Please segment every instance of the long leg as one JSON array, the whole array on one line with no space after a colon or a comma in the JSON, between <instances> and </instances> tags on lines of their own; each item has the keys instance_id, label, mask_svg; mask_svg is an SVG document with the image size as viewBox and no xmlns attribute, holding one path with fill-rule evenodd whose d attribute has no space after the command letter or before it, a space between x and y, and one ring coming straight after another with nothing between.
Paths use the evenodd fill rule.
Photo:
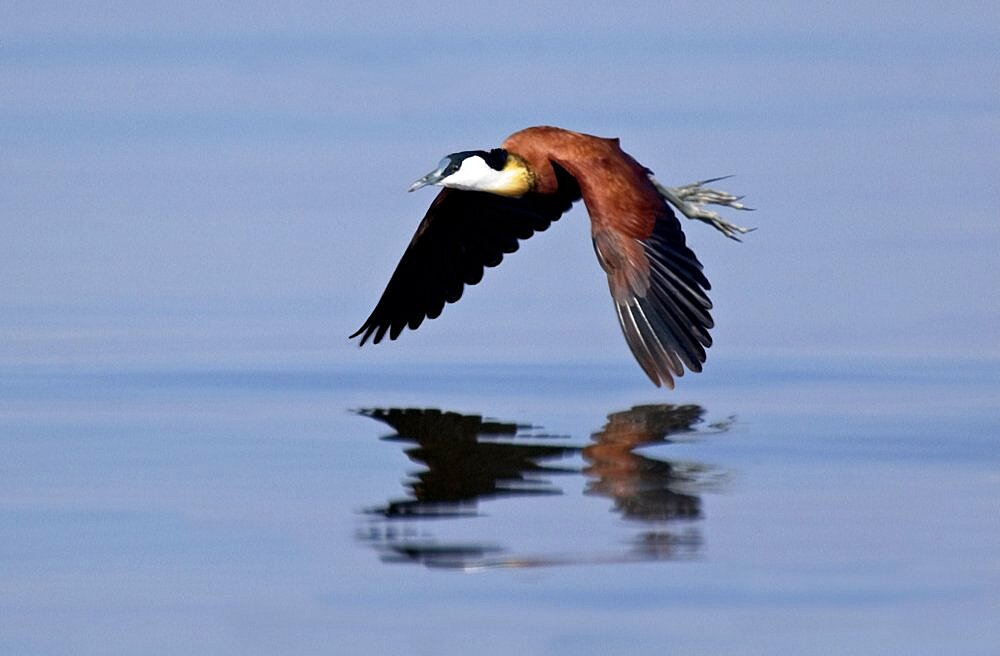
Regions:
<instances>
[{"instance_id":1,"label":"long leg","mask_svg":"<svg viewBox=\"0 0 1000 656\"><path fill-rule=\"evenodd\" d=\"M756 229L741 226L725 221L717 212L707 209L704 205L717 205L745 211L753 211L740 202L743 197L719 190L710 188L704 185L726 179L730 176L709 179L677 187L666 187L650 176L650 179L664 198L687 218L699 220L711 225L728 237L741 242L737 234L746 234Z\"/></svg>"}]
</instances>

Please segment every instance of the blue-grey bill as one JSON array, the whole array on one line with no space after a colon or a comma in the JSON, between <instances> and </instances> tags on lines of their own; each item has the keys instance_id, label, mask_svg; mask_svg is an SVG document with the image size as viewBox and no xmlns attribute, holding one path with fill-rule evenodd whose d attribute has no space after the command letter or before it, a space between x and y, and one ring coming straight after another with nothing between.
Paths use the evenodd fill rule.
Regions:
<instances>
[{"instance_id":1,"label":"blue-grey bill","mask_svg":"<svg viewBox=\"0 0 1000 656\"><path fill-rule=\"evenodd\" d=\"M412 183L408 189L408 192L412 192L423 187L435 184L437 182L441 179L441 174L440 170L435 170Z\"/></svg>"}]
</instances>

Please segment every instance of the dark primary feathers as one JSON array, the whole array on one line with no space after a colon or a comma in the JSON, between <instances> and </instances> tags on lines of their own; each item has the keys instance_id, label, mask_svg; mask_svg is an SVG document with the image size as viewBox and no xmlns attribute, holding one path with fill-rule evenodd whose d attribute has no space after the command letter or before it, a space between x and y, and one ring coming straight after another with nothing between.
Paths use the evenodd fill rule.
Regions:
<instances>
[{"instance_id":1,"label":"dark primary feathers","mask_svg":"<svg viewBox=\"0 0 1000 656\"><path fill-rule=\"evenodd\" d=\"M462 296L464 285L475 285L482 279L484 268L497 266L506 254L515 252L519 247L518 242L546 229L565 212L581 195L574 179L560 169L557 173L560 182L558 192L553 194L529 193L518 199L485 193L445 188L438 194L416 231L373 312L352 338L360 335L362 345L370 338L378 344L388 331L389 339L396 339L404 327L417 328L425 318L433 319L440 315L446 303L454 303Z\"/></svg>"},{"instance_id":2,"label":"dark primary feathers","mask_svg":"<svg viewBox=\"0 0 1000 656\"><path fill-rule=\"evenodd\" d=\"M620 325L631 351L642 368L654 383L673 387L673 376L682 376L685 368L699 373L706 358L705 349L713 344L708 330L715 326L709 311L713 305L705 293L710 286L695 255L687 247L678 222L668 207L665 213L658 215L652 234L644 239L635 239L609 231L601 231L594 234L594 246L600 262L608 275L610 289ZM622 257L631 250L632 257Z\"/></svg>"}]
</instances>

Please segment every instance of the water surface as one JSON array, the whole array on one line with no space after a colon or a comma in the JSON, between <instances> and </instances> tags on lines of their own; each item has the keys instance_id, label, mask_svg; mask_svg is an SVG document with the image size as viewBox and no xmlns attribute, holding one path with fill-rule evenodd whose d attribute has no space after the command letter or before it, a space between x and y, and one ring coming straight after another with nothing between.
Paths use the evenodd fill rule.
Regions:
<instances>
[{"instance_id":1,"label":"water surface","mask_svg":"<svg viewBox=\"0 0 1000 656\"><path fill-rule=\"evenodd\" d=\"M188 653L570 654L755 653L995 653L1000 640L1000 376L994 361L942 365L912 360L722 361L707 376L684 378L675 392L654 391L629 366L539 365L252 368L7 366L0 377L2 449L0 503L0 652L21 654Z\"/></svg>"}]
</instances>

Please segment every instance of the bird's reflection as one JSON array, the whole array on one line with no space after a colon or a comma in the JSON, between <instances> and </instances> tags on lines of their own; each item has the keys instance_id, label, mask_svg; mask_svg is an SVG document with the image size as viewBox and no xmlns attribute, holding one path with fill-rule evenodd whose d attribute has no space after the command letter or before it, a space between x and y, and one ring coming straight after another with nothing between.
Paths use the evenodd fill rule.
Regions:
<instances>
[{"instance_id":1,"label":"bird's reflection","mask_svg":"<svg viewBox=\"0 0 1000 656\"><path fill-rule=\"evenodd\" d=\"M477 501L512 495L535 495L559 493L544 476L557 473L573 473L572 469L547 466L543 462L558 459L575 452L575 448L555 445L521 444L499 440L513 438L532 427L523 425L485 420L477 415L464 415L432 409L392 409L362 409L359 414L381 421L397 432L384 439L416 444L404 451L410 459L427 467L406 483L411 498L391 501L387 505L371 510L387 518L408 517L444 517L474 514Z\"/></svg>"},{"instance_id":2,"label":"bird's reflection","mask_svg":"<svg viewBox=\"0 0 1000 656\"><path fill-rule=\"evenodd\" d=\"M462 568L525 567L594 562L625 562L693 557L703 544L696 522L702 515L700 493L717 474L706 465L665 461L636 453L640 447L669 443L679 437L696 435L705 411L699 405L642 405L610 414L604 426L583 446L541 434L527 425L487 420L479 416L429 409L365 409L357 412L389 425L395 432L382 439L413 444L404 450L409 458L425 467L406 482L408 496L368 510L371 521L360 536L376 548L385 562L418 562L429 566ZM586 477L585 494L610 498L621 517L638 522L627 547L581 554L568 544L566 554L512 555L505 547L479 541L464 543L439 541L428 535L424 525L396 520L477 516L479 502L512 495L531 496L560 494L555 477L580 472ZM726 430L726 425L715 424L714 431Z\"/></svg>"}]
</instances>

